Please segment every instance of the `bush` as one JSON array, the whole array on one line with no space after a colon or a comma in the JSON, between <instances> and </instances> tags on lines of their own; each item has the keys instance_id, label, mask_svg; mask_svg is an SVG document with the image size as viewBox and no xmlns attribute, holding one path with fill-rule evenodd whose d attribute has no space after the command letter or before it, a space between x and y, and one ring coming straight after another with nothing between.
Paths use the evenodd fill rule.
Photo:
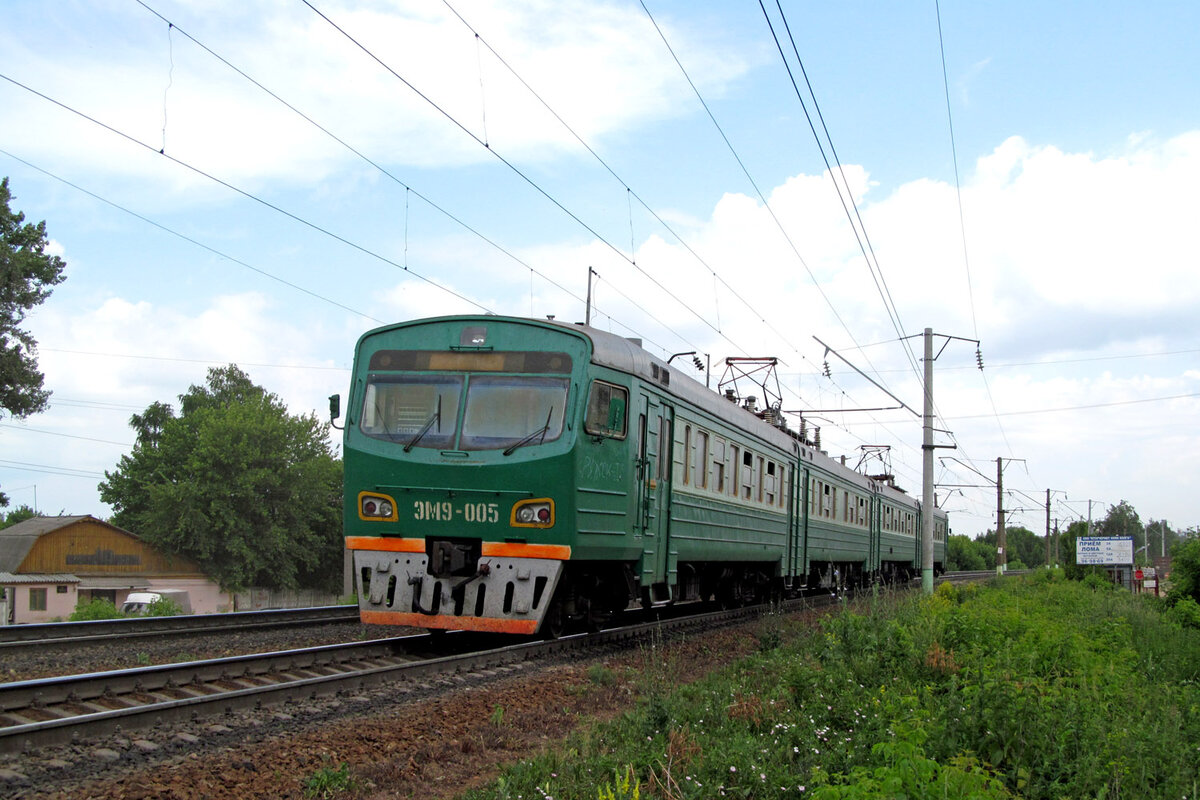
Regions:
<instances>
[{"instance_id":1,"label":"bush","mask_svg":"<svg viewBox=\"0 0 1200 800\"><path fill-rule=\"evenodd\" d=\"M1189 596L1185 596L1176 602L1170 609L1167 615L1168 619L1182 627L1200 630L1200 605Z\"/></svg>"},{"instance_id":2,"label":"bush","mask_svg":"<svg viewBox=\"0 0 1200 800\"><path fill-rule=\"evenodd\" d=\"M182 606L170 597L160 597L148 605L146 616L157 617L179 616L184 614Z\"/></svg>"},{"instance_id":3,"label":"bush","mask_svg":"<svg viewBox=\"0 0 1200 800\"><path fill-rule=\"evenodd\" d=\"M72 622L113 619L117 619L123 616L112 601L102 598L92 598L85 601L81 599L68 619Z\"/></svg>"}]
</instances>

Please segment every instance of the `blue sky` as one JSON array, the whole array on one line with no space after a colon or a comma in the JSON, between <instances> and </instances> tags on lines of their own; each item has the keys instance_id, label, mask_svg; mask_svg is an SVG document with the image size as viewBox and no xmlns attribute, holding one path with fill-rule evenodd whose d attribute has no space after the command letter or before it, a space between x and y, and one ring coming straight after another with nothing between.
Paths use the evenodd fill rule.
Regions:
<instances>
[{"instance_id":1,"label":"blue sky","mask_svg":"<svg viewBox=\"0 0 1200 800\"><path fill-rule=\"evenodd\" d=\"M941 445L938 482L983 484L1003 457L1011 523L1043 530L1045 489L1053 489L1058 520L1128 500L1144 518L1196 526L1194 460L1200 426L1200 282L1193 240L1200 175L1200 67L1194 45L1200 12L1195 3L941 3L940 13L961 191L961 228L935 3L783 3L784 12L900 321L893 324L857 245L759 3L645 3L721 128L717 130L641 4L623 2L421 3L116 1L39 3L11 0L0 6L0 169L28 220L44 220L69 277L30 319L53 404L28 420L0 419L0 486L14 502L49 512L108 514L95 485L134 441L127 418L153 401L173 401L212 366L235 362L297 412L325 413L325 397L346 390L354 339L380 322L476 310L582 320L588 266L599 271L594 318L600 327L643 338L653 353L780 356L785 409L849 409L890 405L890 400L831 355L828 380L818 336L915 408L921 388L897 339L925 329L981 342L985 372L975 370L975 344L955 341L938 357L935 381ZM826 450L856 462L863 446L888 444L899 483L919 496L921 422L905 412L815 412ZM941 490L955 532L974 536L995 525L995 489ZM213 56L217 54L367 157L357 156ZM765 4L798 81L804 86L776 5Z\"/></svg>"}]
</instances>

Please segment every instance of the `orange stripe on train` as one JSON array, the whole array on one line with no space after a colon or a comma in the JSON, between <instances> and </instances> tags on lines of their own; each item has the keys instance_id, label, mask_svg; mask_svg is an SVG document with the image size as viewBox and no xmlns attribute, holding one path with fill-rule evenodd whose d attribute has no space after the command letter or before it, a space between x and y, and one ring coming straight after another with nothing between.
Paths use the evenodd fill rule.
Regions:
<instances>
[{"instance_id":1,"label":"orange stripe on train","mask_svg":"<svg viewBox=\"0 0 1200 800\"><path fill-rule=\"evenodd\" d=\"M532 544L501 542L485 542L482 546L482 556L487 557L535 558L557 560L569 560L571 555L571 547L564 545ZM412 538L374 537L352 536L345 539L346 549L355 550L419 553L425 552L425 540Z\"/></svg>"},{"instance_id":2,"label":"orange stripe on train","mask_svg":"<svg viewBox=\"0 0 1200 800\"><path fill-rule=\"evenodd\" d=\"M424 539L405 538L350 536L345 538L345 548L351 550L361 550L423 553L425 549Z\"/></svg>"},{"instance_id":3,"label":"orange stripe on train","mask_svg":"<svg viewBox=\"0 0 1200 800\"><path fill-rule=\"evenodd\" d=\"M516 634L533 634L537 626L537 620L521 620L443 615L427 615L416 613L360 610L360 621L366 624L380 624L426 628L434 628Z\"/></svg>"}]
</instances>

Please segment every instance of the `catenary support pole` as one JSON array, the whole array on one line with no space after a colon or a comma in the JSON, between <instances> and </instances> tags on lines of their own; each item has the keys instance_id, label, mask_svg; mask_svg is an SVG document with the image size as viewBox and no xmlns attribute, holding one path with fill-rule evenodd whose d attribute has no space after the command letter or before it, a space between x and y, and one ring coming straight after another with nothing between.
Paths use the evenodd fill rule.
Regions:
<instances>
[{"instance_id":1,"label":"catenary support pole","mask_svg":"<svg viewBox=\"0 0 1200 800\"><path fill-rule=\"evenodd\" d=\"M922 568L922 588L924 593L929 594L933 592L934 551L933 544L934 512L935 508L934 485L933 394L933 329L926 327L924 331L924 396L923 419L923 477L921 538Z\"/></svg>"},{"instance_id":2,"label":"catenary support pole","mask_svg":"<svg viewBox=\"0 0 1200 800\"><path fill-rule=\"evenodd\" d=\"M1005 572L1007 560L1006 547L1006 534L1004 521L1003 500L1003 473L1002 458L998 456L997 461L997 550L996 571L999 576Z\"/></svg>"}]
</instances>

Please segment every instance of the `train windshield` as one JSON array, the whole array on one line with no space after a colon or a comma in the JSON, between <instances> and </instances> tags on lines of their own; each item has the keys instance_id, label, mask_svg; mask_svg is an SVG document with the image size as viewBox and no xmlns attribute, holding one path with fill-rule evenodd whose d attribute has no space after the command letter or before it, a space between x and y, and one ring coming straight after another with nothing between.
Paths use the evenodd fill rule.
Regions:
<instances>
[{"instance_id":1,"label":"train windshield","mask_svg":"<svg viewBox=\"0 0 1200 800\"><path fill-rule=\"evenodd\" d=\"M569 382L568 378L526 375L466 374L415 375L411 374L369 375L359 430L368 436L398 443L407 451L414 448L473 450L502 450L507 455L519 448L553 441L561 437ZM461 409L462 429L458 430L461 403L465 400L465 409Z\"/></svg>"},{"instance_id":2,"label":"train windshield","mask_svg":"<svg viewBox=\"0 0 1200 800\"><path fill-rule=\"evenodd\" d=\"M459 404L464 380L462 375L396 375L392 376L371 376L367 386L360 428L366 435L402 443L407 450L414 446L444 449L452 447L455 439Z\"/></svg>"},{"instance_id":3,"label":"train windshield","mask_svg":"<svg viewBox=\"0 0 1200 800\"><path fill-rule=\"evenodd\" d=\"M474 375L469 380L460 447L465 450L503 449L508 453L520 446L539 444L557 439L561 435L568 384L568 379L547 377Z\"/></svg>"}]
</instances>

